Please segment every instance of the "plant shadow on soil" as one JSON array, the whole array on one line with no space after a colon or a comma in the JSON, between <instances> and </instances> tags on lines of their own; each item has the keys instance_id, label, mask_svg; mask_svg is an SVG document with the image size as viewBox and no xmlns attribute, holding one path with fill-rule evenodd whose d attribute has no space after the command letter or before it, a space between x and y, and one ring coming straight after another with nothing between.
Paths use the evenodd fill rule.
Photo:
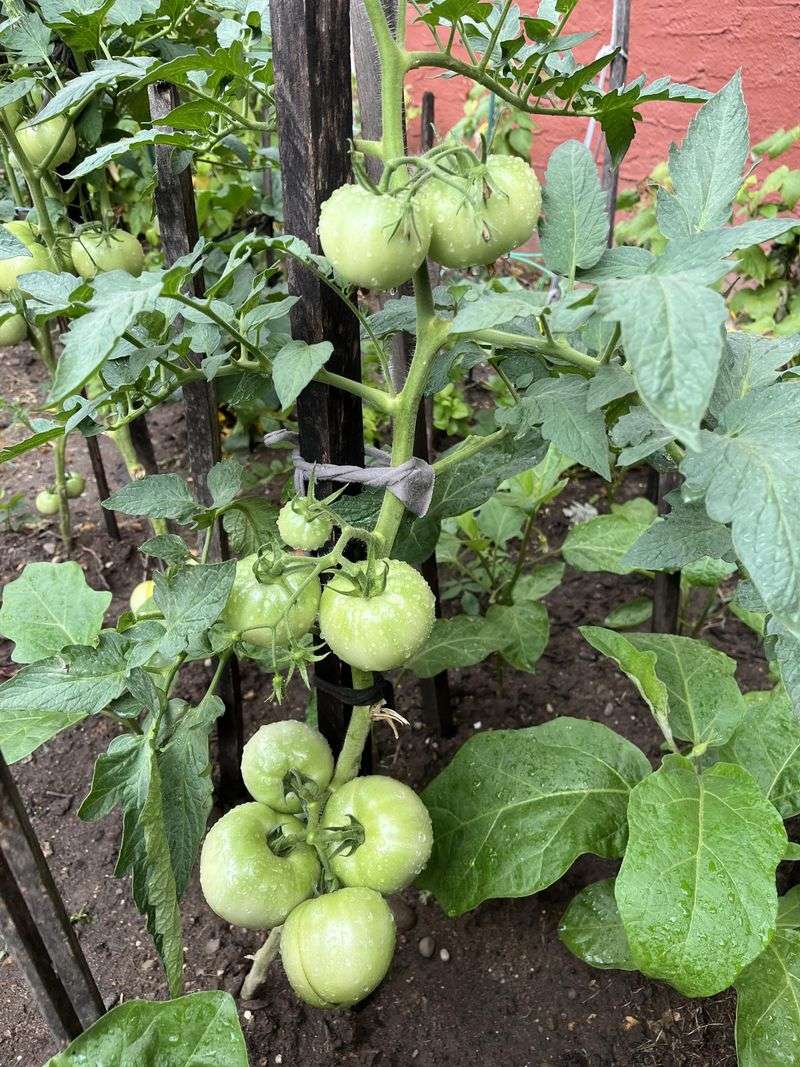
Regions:
<instances>
[{"instance_id":1,"label":"plant shadow on soil","mask_svg":"<svg viewBox=\"0 0 800 1067\"><path fill-rule=\"evenodd\" d=\"M333 1063L363 1067L476 1067L496 1059L511 1067L566 1065L657 1067L736 1064L733 1039L735 996L731 990L708 1000L688 1000L666 986L633 973L595 971L574 958L557 940L558 923L571 898L583 885L614 873L617 864L583 856L558 883L532 898L489 902L455 921L411 888L398 909L398 950L389 976L376 993L353 1012L321 1013L296 1001L277 962L259 999L239 1006L252 1066L319 1067ZM440 742L423 718L415 683L407 681L397 688L397 707L413 724L396 743L387 729L378 739L379 770L421 789L477 730L532 726L562 714L593 719L620 731L657 762L660 736L630 683L583 641L576 629L582 623L601 623L612 607L649 590L642 578L581 574L568 569L564 583L547 598L552 638L534 676L507 672L500 693L491 664L450 672L458 736ZM14 768L16 778L106 1004L135 997L164 998L167 990L152 943L130 898L128 881L112 877L121 829L116 816L99 823L82 823L75 814L89 786L92 762L115 734L112 724L96 719L65 732ZM77 558L94 588L110 588L114 595L110 618L115 618L145 571L134 546L146 536L141 523L121 517L122 542L110 541L103 526L83 443L73 440L69 465L86 473L90 487L74 508ZM220 987L237 994L249 965L246 956L260 945L260 935L229 927L207 909L195 878L183 902L187 991ZM13 959L0 954L0 1063L37 1067L57 1050ZM27 561L61 559L56 526L49 520L25 531L1 533L0 584L14 579ZM757 639L732 616L703 635L738 660L738 680L744 690L768 687L766 665ZM268 681L250 666L244 666L246 737L262 722L304 713L305 694L294 685L282 708L266 701ZM161 470L180 470L183 462L183 412L166 407L149 416ZM49 456L34 452L1 469L0 488L25 492L29 502L50 477ZM23 346L5 352L5 395L21 397L32 392L40 373L29 349ZM578 482L551 504L542 524L552 544L559 544L568 530L562 507L603 491L595 478ZM182 696L201 695L207 673L199 665ZM125 477L103 442L112 488ZM0 678L13 674L7 641L0 646ZM644 479L633 473L624 486L625 498L641 492ZM423 957L418 947L423 936L435 939L433 957ZM788 888L789 870L781 868L782 889Z\"/></svg>"}]
</instances>

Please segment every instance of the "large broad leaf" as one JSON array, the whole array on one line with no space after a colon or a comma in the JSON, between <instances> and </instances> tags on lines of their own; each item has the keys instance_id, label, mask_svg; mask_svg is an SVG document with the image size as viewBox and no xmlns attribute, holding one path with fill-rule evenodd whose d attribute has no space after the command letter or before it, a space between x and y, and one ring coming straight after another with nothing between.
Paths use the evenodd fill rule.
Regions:
<instances>
[{"instance_id":1,"label":"large broad leaf","mask_svg":"<svg viewBox=\"0 0 800 1067\"><path fill-rule=\"evenodd\" d=\"M761 955L740 974L737 980L736 1046L738 1067L793 1067L800 1062L800 930L780 929Z\"/></svg>"},{"instance_id":2,"label":"large broad leaf","mask_svg":"<svg viewBox=\"0 0 800 1067\"><path fill-rule=\"evenodd\" d=\"M481 294L477 299L464 301L453 320L451 328L453 334L469 334L511 322L515 318L527 318L541 312L546 305L546 299L541 292L518 292Z\"/></svg>"},{"instance_id":3,"label":"large broad leaf","mask_svg":"<svg viewBox=\"0 0 800 1067\"><path fill-rule=\"evenodd\" d=\"M448 914L458 915L491 898L527 896L544 888L561 876L579 855L589 852L609 858L623 854L626 840L626 811L631 788L651 771L644 753L606 727L590 721L561 718L536 727L475 735L459 751L449 766L428 787L423 795L434 825L434 853L418 884L432 891Z\"/></svg>"},{"instance_id":4,"label":"large broad leaf","mask_svg":"<svg viewBox=\"0 0 800 1067\"><path fill-rule=\"evenodd\" d=\"M753 390L773 384L778 378L781 369L789 360L800 352L800 336L780 338L770 338L741 331L728 331L725 336L726 343L710 407L711 413L718 417L729 403L745 396Z\"/></svg>"},{"instance_id":5,"label":"large broad leaf","mask_svg":"<svg viewBox=\"0 0 800 1067\"><path fill-rule=\"evenodd\" d=\"M635 964L644 974L666 980L686 996L710 996L730 986L744 968L764 950L775 929L777 910L775 872L786 847L786 835L780 815L764 796L754 778L738 765L718 764L700 773L692 760L670 754L660 769L633 790L628 810L629 843L616 884L616 898Z\"/></svg>"},{"instance_id":6,"label":"large broad leaf","mask_svg":"<svg viewBox=\"0 0 800 1067\"><path fill-rule=\"evenodd\" d=\"M669 711L669 696L667 688L656 670L657 657L654 651L639 648L631 642L634 635L623 635L613 630L595 626L584 626L579 628L583 638L602 654L612 659L634 684L645 701L668 742L673 743Z\"/></svg>"},{"instance_id":7,"label":"large broad leaf","mask_svg":"<svg viewBox=\"0 0 800 1067\"><path fill-rule=\"evenodd\" d=\"M464 615L459 615L452 618L436 620L429 638L423 648L404 666L418 677L425 678L432 677L445 670L456 667L466 667L480 662L509 641L509 634L501 631L493 622L483 618Z\"/></svg>"},{"instance_id":8,"label":"large broad leaf","mask_svg":"<svg viewBox=\"0 0 800 1067\"><path fill-rule=\"evenodd\" d=\"M667 496L671 509L663 518L657 519L637 540L622 557L621 565L634 569L668 571L679 570L704 558L725 558L733 554L733 545L728 527L711 519L702 503L684 503L678 491Z\"/></svg>"},{"instance_id":9,"label":"large broad leaf","mask_svg":"<svg viewBox=\"0 0 800 1067\"><path fill-rule=\"evenodd\" d=\"M800 814L800 720L786 694L780 687L772 691L748 693L745 699L746 713L737 730L717 754L720 760L739 764L753 775L765 794L785 819Z\"/></svg>"},{"instance_id":10,"label":"large broad leaf","mask_svg":"<svg viewBox=\"0 0 800 1067\"><path fill-rule=\"evenodd\" d=\"M68 647L58 656L23 668L12 678L0 687L0 746L7 762L12 763L24 757L62 730L93 714L98 714L120 695L124 689L127 667L125 657L126 641L114 631L103 631L97 649L79 646Z\"/></svg>"},{"instance_id":11,"label":"large broad leaf","mask_svg":"<svg viewBox=\"0 0 800 1067\"><path fill-rule=\"evenodd\" d=\"M129 482L114 492L103 502L103 506L109 509L131 515L145 515L152 518L166 518L186 522L200 507L183 478L176 474L158 474Z\"/></svg>"},{"instance_id":12,"label":"large broad leaf","mask_svg":"<svg viewBox=\"0 0 800 1067\"><path fill-rule=\"evenodd\" d=\"M328 341L310 345L300 340L292 340L277 353L273 362L273 383L282 407L287 409L330 358L333 351L333 345Z\"/></svg>"},{"instance_id":13,"label":"large broad leaf","mask_svg":"<svg viewBox=\"0 0 800 1067\"><path fill-rule=\"evenodd\" d=\"M134 80L142 75L143 71L155 61L149 57L132 57L124 60L104 60L96 62L93 69L85 72L69 80L28 123L29 126L35 126L65 112L74 109L101 89L106 88L123 80Z\"/></svg>"},{"instance_id":14,"label":"large broad leaf","mask_svg":"<svg viewBox=\"0 0 800 1067\"><path fill-rule=\"evenodd\" d=\"M115 142L106 142L84 159L64 177L73 180L87 175L106 166L115 159L129 153L132 149L147 145L171 145L177 148L191 149L195 142L191 135L169 132L154 127L149 129L142 130L131 136L125 137Z\"/></svg>"},{"instance_id":15,"label":"large broad leaf","mask_svg":"<svg viewBox=\"0 0 800 1067\"><path fill-rule=\"evenodd\" d=\"M100 633L103 617L112 600L111 592L93 590L88 586L83 571L76 562L60 563L28 563L19 578L5 585L0 613L0 632L17 644L10 658L16 663L30 663L53 656L69 645L91 645Z\"/></svg>"},{"instance_id":16,"label":"large broad leaf","mask_svg":"<svg viewBox=\"0 0 800 1067\"><path fill-rule=\"evenodd\" d=\"M728 84L707 102L692 119L683 144L670 150L669 169L674 188L674 195L659 189L658 208L658 223L662 233L668 238L678 238L723 225L730 218L732 202L740 188L749 148L748 116L741 85L741 75L737 72Z\"/></svg>"},{"instance_id":17,"label":"large broad leaf","mask_svg":"<svg viewBox=\"0 0 800 1067\"><path fill-rule=\"evenodd\" d=\"M248 1067L248 1057L235 1002L229 993L214 990L194 993L168 1002L152 1002L133 1000L117 1005L63 1050L48 1061L45 1067L130 1067L136 1064L156 1064L160 1067L205 1067L211 1063L223 1067Z\"/></svg>"},{"instance_id":18,"label":"large broad leaf","mask_svg":"<svg viewBox=\"0 0 800 1067\"><path fill-rule=\"evenodd\" d=\"M800 635L800 495L797 491L797 472L800 467L800 384L784 382L753 392L727 406L714 433L702 431L699 451L688 455L680 466L685 477L684 496L690 499L705 498L705 507L713 521L731 524L733 542L737 555L766 606L795 636Z\"/></svg>"},{"instance_id":19,"label":"large broad leaf","mask_svg":"<svg viewBox=\"0 0 800 1067\"><path fill-rule=\"evenodd\" d=\"M669 720L673 735L694 744L720 745L727 741L741 723L746 713L745 701L735 680L736 661L702 641L666 634L635 633L626 635L626 640L641 652L655 653L655 672L667 690Z\"/></svg>"},{"instance_id":20,"label":"large broad leaf","mask_svg":"<svg viewBox=\"0 0 800 1067\"><path fill-rule=\"evenodd\" d=\"M573 280L578 268L592 268L606 251L609 226L604 197L593 157L586 147L578 141L567 141L554 150L548 163L543 192L543 217L540 228L541 245L547 267L563 276Z\"/></svg>"},{"instance_id":21,"label":"large broad leaf","mask_svg":"<svg viewBox=\"0 0 800 1067\"><path fill-rule=\"evenodd\" d=\"M499 649L504 660L517 670L533 672L536 664L546 648L549 638L549 618L547 610L544 605L534 600L526 601L517 601L511 605L492 604L487 614L488 621L505 637Z\"/></svg>"},{"instance_id":22,"label":"large broad leaf","mask_svg":"<svg viewBox=\"0 0 800 1067\"><path fill-rule=\"evenodd\" d=\"M159 652L165 657L173 657L187 649L193 640L206 632L217 619L226 603L235 577L235 561L229 560L222 563L201 565L183 568L169 578L158 572L154 575L155 587L153 601L164 617L165 633L159 645Z\"/></svg>"},{"instance_id":23,"label":"large broad leaf","mask_svg":"<svg viewBox=\"0 0 800 1067\"><path fill-rule=\"evenodd\" d=\"M722 326L727 316L725 302L719 293L701 285L692 277L682 274L649 274L624 280L601 283L597 300L598 309L606 318L620 323L624 349L643 402L658 419L680 439L693 446L697 444L699 427L713 393L722 352L723 335Z\"/></svg>"},{"instance_id":24,"label":"large broad leaf","mask_svg":"<svg viewBox=\"0 0 800 1067\"><path fill-rule=\"evenodd\" d=\"M127 735L114 738L105 755L99 757L95 766L91 790L78 811L82 819L93 820L106 816L119 807L123 814L123 833L115 873L119 878L132 871L133 896L137 907L147 918L147 924L165 968L171 995L177 995L182 989L183 954L178 896L167 831L161 778L155 742L151 735Z\"/></svg>"},{"instance_id":25,"label":"large broad leaf","mask_svg":"<svg viewBox=\"0 0 800 1067\"><path fill-rule=\"evenodd\" d=\"M562 546L562 555L569 565L583 571L607 571L617 574L627 574L637 568L626 564L625 557L628 550L644 533L656 518L657 510L652 503L642 497L621 505L612 505L611 515L601 515L573 527L569 532Z\"/></svg>"},{"instance_id":26,"label":"large broad leaf","mask_svg":"<svg viewBox=\"0 0 800 1067\"><path fill-rule=\"evenodd\" d=\"M589 884L573 898L559 925L559 938L574 955L593 967L601 969L637 970L631 958L627 938L620 916L614 893L614 878Z\"/></svg>"}]
</instances>

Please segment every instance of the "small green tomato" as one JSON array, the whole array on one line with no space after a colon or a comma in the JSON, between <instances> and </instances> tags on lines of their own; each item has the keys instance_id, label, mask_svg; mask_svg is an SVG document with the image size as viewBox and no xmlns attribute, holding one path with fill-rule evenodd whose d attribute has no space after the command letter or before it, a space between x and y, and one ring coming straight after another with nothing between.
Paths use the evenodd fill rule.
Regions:
<instances>
[{"instance_id":1,"label":"small green tomato","mask_svg":"<svg viewBox=\"0 0 800 1067\"><path fill-rule=\"evenodd\" d=\"M245 786L254 799L279 812L296 813L301 810L300 798L287 786L286 775L294 769L304 778L313 781L321 792L326 789L333 775L334 761L329 745L320 732L302 721L287 720L263 725L244 746L241 768Z\"/></svg>"},{"instance_id":2,"label":"small green tomato","mask_svg":"<svg viewBox=\"0 0 800 1067\"><path fill-rule=\"evenodd\" d=\"M285 855L277 855L269 846L268 835L279 827L289 836L304 833L304 824L293 817L275 812L263 804L253 802L240 805L227 812L209 831L203 844L200 863L200 881L204 896L211 909L227 922L249 929L269 929L282 923L298 905L313 894L320 872L320 867L315 850L302 842Z\"/></svg>"},{"instance_id":3,"label":"small green tomato","mask_svg":"<svg viewBox=\"0 0 800 1067\"><path fill-rule=\"evenodd\" d=\"M8 293L17 287L17 279L27 273L44 270L53 271L54 266L46 247L36 240L36 233L27 222L20 221L3 223L4 229L18 239L28 250L30 254L15 256L0 260L0 293Z\"/></svg>"},{"instance_id":4,"label":"small green tomato","mask_svg":"<svg viewBox=\"0 0 800 1067\"><path fill-rule=\"evenodd\" d=\"M144 609L152 607L152 599L155 588L155 583L151 580L145 580L136 585L131 594L129 601L130 609L135 615Z\"/></svg>"},{"instance_id":5,"label":"small green tomato","mask_svg":"<svg viewBox=\"0 0 800 1067\"><path fill-rule=\"evenodd\" d=\"M13 314L0 325L0 346L8 346L15 345L24 340L27 335L27 324L23 316L19 314Z\"/></svg>"},{"instance_id":6,"label":"small green tomato","mask_svg":"<svg viewBox=\"0 0 800 1067\"><path fill-rule=\"evenodd\" d=\"M396 937L393 917L387 904L379 894L369 889L347 887L303 902L289 915L281 935L281 957L287 977L296 994L306 1003L319 1008L347 1008L368 996L380 983L387 973L393 957Z\"/></svg>"},{"instance_id":7,"label":"small green tomato","mask_svg":"<svg viewBox=\"0 0 800 1067\"><path fill-rule=\"evenodd\" d=\"M35 501L36 510L41 514L47 516L56 514L59 510L59 495L48 490L42 490L37 495Z\"/></svg>"},{"instance_id":8,"label":"small green tomato","mask_svg":"<svg viewBox=\"0 0 800 1067\"><path fill-rule=\"evenodd\" d=\"M332 520L325 514L309 515L309 506L304 497L292 499L280 509L277 521L278 531L284 543L293 548L305 551L313 551L322 547L330 538L333 526Z\"/></svg>"},{"instance_id":9,"label":"small green tomato","mask_svg":"<svg viewBox=\"0 0 800 1067\"><path fill-rule=\"evenodd\" d=\"M364 841L349 854L341 853L332 858L331 866L335 874L345 885L365 887L387 895L399 892L415 880L429 860L433 842L431 820L425 805L414 791L401 782L386 776L374 775L355 778L335 791L327 803L321 824L323 828L347 827L354 821L364 829Z\"/></svg>"},{"instance_id":10,"label":"small green tomato","mask_svg":"<svg viewBox=\"0 0 800 1067\"><path fill-rule=\"evenodd\" d=\"M320 596L320 583L317 577L309 578L308 570L303 567L288 570L264 583L258 581L253 571L257 556L253 554L237 562L234 584L221 617L230 630L241 634L244 642L270 649L275 645L278 649L285 648L291 639L297 640L308 632L314 624ZM302 591L287 612L287 606L294 595L302 586Z\"/></svg>"},{"instance_id":11,"label":"small green tomato","mask_svg":"<svg viewBox=\"0 0 800 1067\"><path fill-rule=\"evenodd\" d=\"M66 492L68 497L72 499L78 498L84 493L86 484L83 476L77 472L72 472L66 476Z\"/></svg>"},{"instance_id":12,"label":"small green tomato","mask_svg":"<svg viewBox=\"0 0 800 1067\"><path fill-rule=\"evenodd\" d=\"M106 232L95 232L87 231L76 237L71 246L71 253L75 269L80 276L87 279L93 278L97 273L115 270L122 270L136 277L142 274L145 263L144 253L139 240L132 234L120 228Z\"/></svg>"},{"instance_id":13,"label":"small green tomato","mask_svg":"<svg viewBox=\"0 0 800 1067\"><path fill-rule=\"evenodd\" d=\"M54 147L61 137L68 120L65 116L59 115L36 125L26 125L18 128L16 134L19 144L28 160L36 167L41 167ZM50 166L54 168L70 159L75 152L77 145L74 131L70 125Z\"/></svg>"},{"instance_id":14,"label":"small green tomato","mask_svg":"<svg viewBox=\"0 0 800 1067\"><path fill-rule=\"evenodd\" d=\"M342 573L336 574L326 586L320 602L319 621L321 635L333 652L345 662L364 671L385 671L401 666L422 647L430 635L435 618L435 602L433 594L425 579L409 564L395 560L378 562L377 567L387 566L384 588L370 596L363 596L354 591L352 582ZM363 573L367 563L360 563L355 567Z\"/></svg>"}]
</instances>

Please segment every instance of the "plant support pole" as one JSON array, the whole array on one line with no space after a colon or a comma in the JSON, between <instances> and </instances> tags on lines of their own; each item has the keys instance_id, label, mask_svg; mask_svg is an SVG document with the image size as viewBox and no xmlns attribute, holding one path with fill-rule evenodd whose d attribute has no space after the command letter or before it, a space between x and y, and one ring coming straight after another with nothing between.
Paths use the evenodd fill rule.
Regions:
<instances>
[{"instance_id":1,"label":"plant support pole","mask_svg":"<svg viewBox=\"0 0 800 1067\"><path fill-rule=\"evenodd\" d=\"M284 198L285 231L302 239L316 252L320 251L317 227L321 204L350 177L348 142L352 135L349 0L282 0L271 8L279 142ZM287 264L288 292L301 298L290 312L293 337L313 344L328 339L333 345L333 354L327 365L328 371L361 382L361 371L358 321L336 296L303 266L292 260ZM297 403L301 456L311 462L364 465L361 398L314 381L300 393ZM317 690L319 727L337 752L344 737L346 724L343 704L323 690ZM321 678L336 685L349 685L348 671L330 654L314 668ZM331 490L321 484L321 497Z\"/></svg>"},{"instance_id":2,"label":"plant support pole","mask_svg":"<svg viewBox=\"0 0 800 1067\"><path fill-rule=\"evenodd\" d=\"M680 572L656 572L654 577L653 598L652 631L658 633L677 634L679 629L679 616L681 577ZM657 506L659 515L663 515L669 509L665 504L665 496L678 486L678 477L677 473L661 474L655 470L651 470L648 479L647 497Z\"/></svg>"},{"instance_id":3,"label":"plant support pole","mask_svg":"<svg viewBox=\"0 0 800 1067\"><path fill-rule=\"evenodd\" d=\"M200 237L190 169L188 165L175 174L173 167L173 148L167 145L157 145L155 149L156 186L155 199L166 264L170 265L193 249ZM210 503L206 482L208 471L222 458L216 394L213 383L199 380L183 385L189 468L196 492L202 501ZM232 656L222 675L218 691L226 708L217 725L220 800L226 808L238 802L245 795L240 766L243 744L243 725L241 690L237 660ZM148 87L151 116L156 124L180 103L177 88L164 83L157 83ZM211 544L210 558L217 560L229 558L227 539L221 522ZM200 299L206 294L203 273L199 271L192 278L193 294ZM199 363L199 356L191 359Z\"/></svg>"},{"instance_id":4,"label":"plant support pole","mask_svg":"<svg viewBox=\"0 0 800 1067\"><path fill-rule=\"evenodd\" d=\"M28 982L41 1012L56 1039L63 1043L74 1039L104 1013L105 1007L20 797L9 768L0 753L0 935Z\"/></svg>"},{"instance_id":5,"label":"plant support pole","mask_svg":"<svg viewBox=\"0 0 800 1067\"><path fill-rule=\"evenodd\" d=\"M609 90L618 88L625 84L627 69L630 35L631 0L613 0L612 19L611 48L619 50L610 67ZM605 191L609 224L608 245L612 247L615 220L619 175L619 167L614 165L608 145L606 143L601 181L602 187Z\"/></svg>"}]
</instances>

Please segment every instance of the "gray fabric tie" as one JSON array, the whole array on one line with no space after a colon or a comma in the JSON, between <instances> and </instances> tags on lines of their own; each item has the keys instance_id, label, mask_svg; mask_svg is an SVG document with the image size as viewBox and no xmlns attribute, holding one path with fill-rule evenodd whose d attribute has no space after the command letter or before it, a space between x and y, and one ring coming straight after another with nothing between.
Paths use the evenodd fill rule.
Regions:
<instances>
[{"instance_id":1,"label":"gray fabric tie","mask_svg":"<svg viewBox=\"0 0 800 1067\"><path fill-rule=\"evenodd\" d=\"M263 441L269 448L284 443L294 444L293 459L295 470L294 481L296 493L305 493L305 484L312 470L319 481L335 481L353 484L361 484L376 488L387 489L414 515L421 517L427 513L430 506L434 488L435 474L433 467L424 460L415 457L396 467L391 466L391 457L387 452L367 446L365 450L369 458L374 460L375 464L369 467L315 463L303 459L299 450L299 435L293 431L282 429L266 434Z\"/></svg>"}]
</instances>

